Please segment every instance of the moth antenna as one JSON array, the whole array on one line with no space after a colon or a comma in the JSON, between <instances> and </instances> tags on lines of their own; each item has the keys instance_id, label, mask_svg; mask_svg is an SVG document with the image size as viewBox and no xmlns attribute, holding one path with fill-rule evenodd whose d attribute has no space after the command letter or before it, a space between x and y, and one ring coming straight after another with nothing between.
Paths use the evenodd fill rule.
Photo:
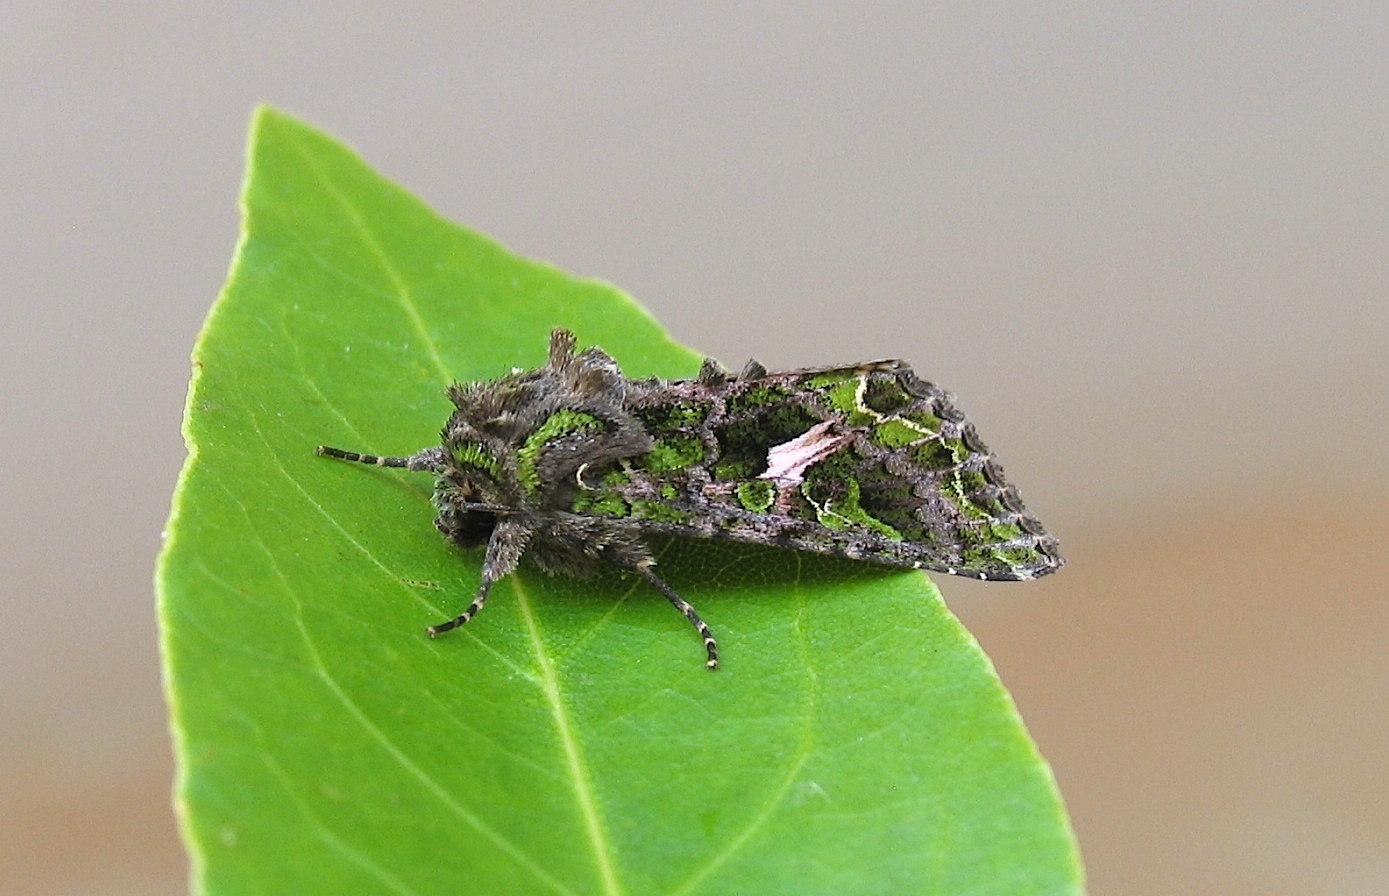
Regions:
<instances>
[{"instance_id":1,"label":"moth antenna","mask_svg":"<svg viewBox=\"0 0 1389 896\"><path fill-rule=\"evenodd\" d=\"M706 667L713 672L719 668L717 645L711 630L689 603L682 598L652 570L650 561L641 561L633 568L676 607L692 624L703 639L707 657Z\"/></svg>"}]
</instances>

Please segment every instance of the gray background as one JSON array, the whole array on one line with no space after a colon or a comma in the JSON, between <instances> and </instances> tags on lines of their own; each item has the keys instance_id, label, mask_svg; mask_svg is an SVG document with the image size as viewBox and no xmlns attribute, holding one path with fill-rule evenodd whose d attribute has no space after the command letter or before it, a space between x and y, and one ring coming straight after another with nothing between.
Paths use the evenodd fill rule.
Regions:
<instances>
[{"instance_id":1,"label":"gray background","mask_svg":"<svg viewBox=\"0 0 1389 896\"><path fill-rule=\"evenodd\" d=\"M1385 505L1389 385L1389 15L1384 5L1136 4L914 8L900 4L643 6L277 4L88 6L6 2L0 6L0 428L4 603L0 605L0 891L37 893L183 893L186 869L168 803L171 764L160 691L150 579L168 499L184 454L178 430L193 338L221 283L234 245L247 115L266 99L338 135L438 208L528 254L627 288L680 339L735 366L752 354L772 367L899 355L956 391L1033 506L1062 538L1072 563L1062 575L1017 590L944 580L944 592L994 658L1061 782L1097 893L1389 893Z\"/></svg>"}]
</instances>

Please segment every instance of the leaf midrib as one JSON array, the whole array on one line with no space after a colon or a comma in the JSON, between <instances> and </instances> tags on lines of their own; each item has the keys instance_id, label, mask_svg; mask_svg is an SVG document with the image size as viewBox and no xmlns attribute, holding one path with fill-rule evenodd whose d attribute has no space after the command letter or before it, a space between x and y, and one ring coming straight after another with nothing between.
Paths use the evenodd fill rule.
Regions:
<instances>
[{"instance_id":1,"label":"leaf midrib","mask_svg":"<svg viewBox=\"0 0 1389 896\"><path fill-rule=\"evenodd\" d=\"M587 837L592 849L602 888L601 892L609 896L620 896L624 891L617 877L612 846L600 813L586 762L581 751L577 735L561 692L560 684L554 661L543 638L529 598L520 577L512 576L512 586L540 671L539 682L560 741Z\"/></svg>"}]
</instances>

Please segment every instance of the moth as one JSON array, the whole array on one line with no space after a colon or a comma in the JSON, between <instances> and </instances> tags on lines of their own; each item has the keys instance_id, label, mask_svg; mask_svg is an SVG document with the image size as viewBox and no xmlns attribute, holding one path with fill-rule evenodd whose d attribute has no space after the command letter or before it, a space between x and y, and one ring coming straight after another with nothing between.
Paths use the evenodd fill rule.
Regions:
<instances>
[{"instance_id":1,"label":"moth","mask_svg":"<svg viewBox=\"0 0 1389 896\"><path fill-rule=\"evenodd\" d=\"M446 392L454 407L438 444L406 456L378 456L319 445L317 454L348 461L434 474L435 525L447 540L463 548L486 546L480 585L470 605L456 617L426 629L431 638L467 623L481 610L494 583L514 571L523 557L549 574L586 575L607 564L640 575L689 620L703 640L709 670L719 667L716 638L698 613L657 574L650 539L660 536L730 539L989 580L1028 580L1050 573L1064 565L1056 541L1026 508L997 461L946 391L918 378L907 363L891 360L774 373L752 360L735 375L706 359L695 379L628 379L613 358L596 346L577 351L573 332L554 329L545 365L484 382L452 385Z\"/></svg>"}]
</instances>

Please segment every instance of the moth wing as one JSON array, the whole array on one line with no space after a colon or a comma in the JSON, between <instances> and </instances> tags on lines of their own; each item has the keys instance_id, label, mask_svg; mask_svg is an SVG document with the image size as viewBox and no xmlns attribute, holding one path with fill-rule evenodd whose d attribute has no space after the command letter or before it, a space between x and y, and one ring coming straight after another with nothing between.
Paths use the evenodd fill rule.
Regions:
<instances>
[{"instance_id":1,"label":"moth wing","mask_svg":"<svg viewBox=\"0 0 1389 896\"><path fill-rule=\"evenodd\" d=\"M1055 540L1026 508L990 451L948 393L917 377L904 361L884 360L849 366L807 369L732 380L685 381L645 393L634 411L654 438L654 450L609 473L576 501L575 511L604 515L648 532L769 544L886 564L996 580L1031 579L1055 570L1063 564Z\"/></svg>"}]
</instances>

